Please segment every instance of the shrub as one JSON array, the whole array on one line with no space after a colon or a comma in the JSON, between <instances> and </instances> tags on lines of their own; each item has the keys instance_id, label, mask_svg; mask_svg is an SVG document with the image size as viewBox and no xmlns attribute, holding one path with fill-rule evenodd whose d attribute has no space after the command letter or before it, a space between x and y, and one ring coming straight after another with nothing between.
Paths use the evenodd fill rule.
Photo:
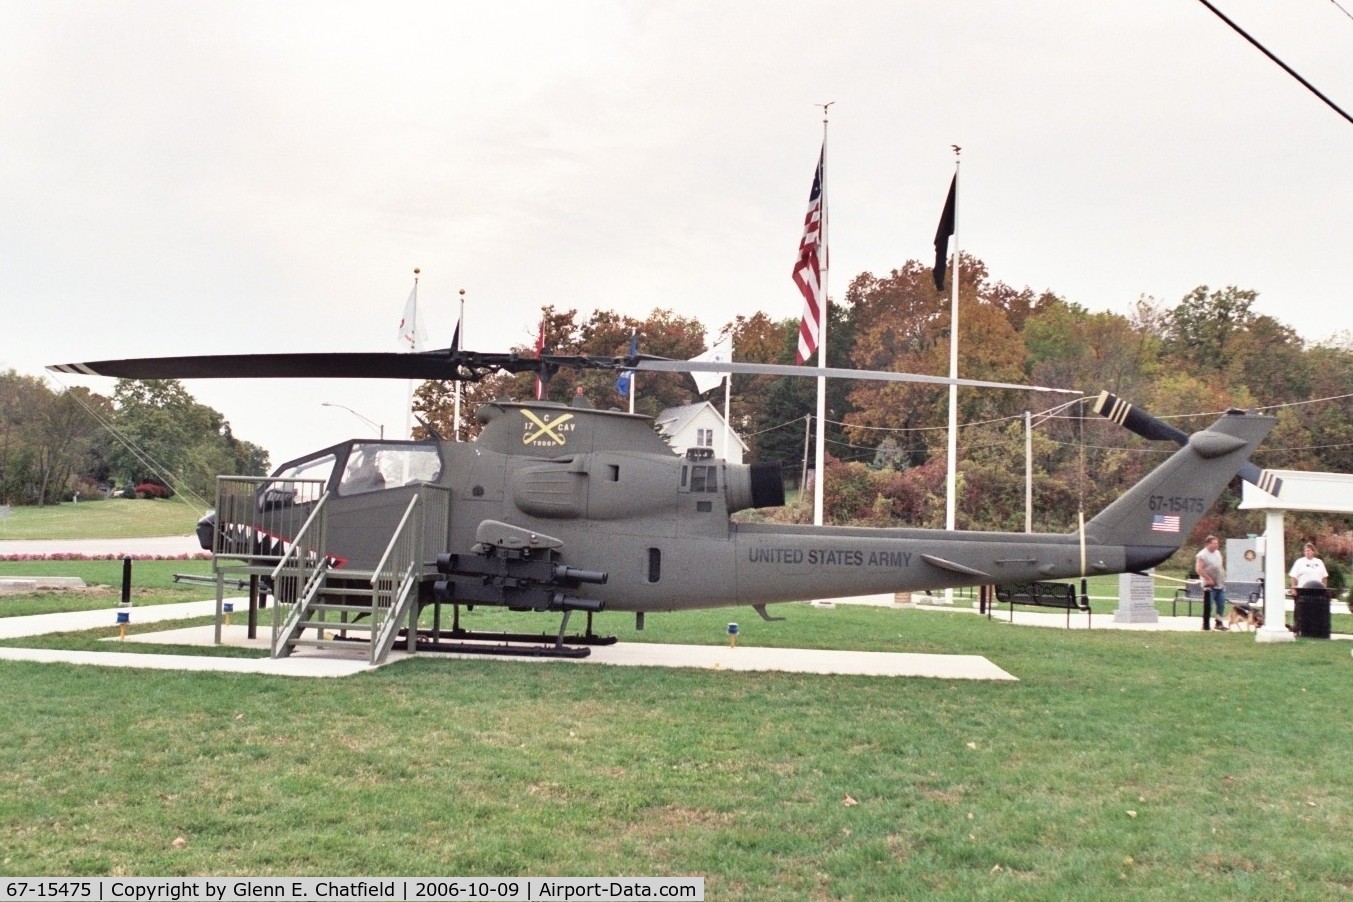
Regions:
<instances>
[{"instance_id":1,"label":"shrub","mask_svg":"<svg viewBox=\"0 0 1353 902\"><path fill-rule=\"evenodd\" d=\"M134 487L135 497L141 499L159 499L171 497L172 493L170 489L158 483L148 481L139 483Z\"/></svg>"}]
</instances>

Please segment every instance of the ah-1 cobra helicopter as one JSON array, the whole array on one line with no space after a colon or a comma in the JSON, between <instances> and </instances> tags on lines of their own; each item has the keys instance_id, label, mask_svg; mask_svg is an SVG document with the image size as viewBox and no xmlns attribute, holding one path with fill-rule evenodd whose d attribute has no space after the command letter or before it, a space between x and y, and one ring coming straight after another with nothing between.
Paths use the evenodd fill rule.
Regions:
<instances>
[{"instance_id":1,"label":"ah-1 cobra helicopter","mask_svg":"<svg viewBox=\"0 0 1353 902\"><path fill-rule=\"evenodd\" d=\"M767 603L1023 582L1145 570L1172 555L1236 473L1255 482L1258 472L1247 460L1276 420L1234 410L1203 430L1187 436L1104 393L1098 411L1148 438L1176 440L1182 447L1116 500L1071 534L1018 533L735 523L729 516L738 511L784 504L780 464L732 464L694 451L680 457L655 433L649 417L542 401L494 401L478 409L483 430L473 442L352 440L283 464L268 479L252 485L245 513L205 520L200 533L205 548L216 549L232 529L276 549L317 541L300 533L323 500L329 526L311 552L322 558L339 601L350 601L354 581L342 582L342 573L368 574L387 550L389 539L411 497L437 486L445 503L406 587L410 626L427 605L453 605L456 638L481 638L459 629L459 609L479 605L563 613L558 635L492 634L491 639L549 640L561 654L570 613L588 614L588 634L568 637L569 643L605 641L591 633L592 614L601 611L633 612L639 629L646 613L748 605L768 620ZM670 361L644 356L594 357L476 353L453 348L417 353L277 354L133 359L53 366L55 371L141 379L236 377L366 377L476 381L493 372L536 372L545 380L561 366L646 371L712 371L835 376L949 384L943 377L751 364ZM959 385L1057 391L1003 383L956 380ZM315 486L313 494L297 493L301 483Z\"/></svg>"}]
</instances>

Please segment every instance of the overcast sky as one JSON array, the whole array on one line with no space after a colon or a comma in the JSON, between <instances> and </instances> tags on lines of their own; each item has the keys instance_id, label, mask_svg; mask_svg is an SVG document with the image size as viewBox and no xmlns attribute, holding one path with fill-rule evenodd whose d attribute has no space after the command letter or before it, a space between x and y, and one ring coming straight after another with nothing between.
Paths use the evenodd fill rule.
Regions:
<instances>
[{"instance_id":1,"label":"overcast sky","mask_svg":"<svg viewBox=\"0 0 1353 902\"><path fill-rule=\"evenodd\" d=\"M928 258L958 144L963 148L958 242L1008 285L1053 291L1090 309L1124 311L1142 294L1172 304L1200 283L1259 291L1258 307L1316 342L1353 328L1349 211L1353 211L1353 127L1194 0L881 2L605 2L351 3L10 1L0 34L0 367L36 375L48 363L185 353L391 351L415 265L422 268L421 309L437 348L450 341L458 288L467 290L467 345L493 351L531 342L540 307L613 309L639 318L658 306L699 318L712 333L738 313L798 317L802 302L789 278L823 130L820 104L832 100L827 153L832 295L856 276ZM193 380L186 387L279 462L372 429L328 400L402 433L407 385L402 382ZM1332 0L1216 0L1216 4L1344 109L1353 111L1353 20ZM112 379L62 380L110 393Z\"/></svg>"}]
</instances>

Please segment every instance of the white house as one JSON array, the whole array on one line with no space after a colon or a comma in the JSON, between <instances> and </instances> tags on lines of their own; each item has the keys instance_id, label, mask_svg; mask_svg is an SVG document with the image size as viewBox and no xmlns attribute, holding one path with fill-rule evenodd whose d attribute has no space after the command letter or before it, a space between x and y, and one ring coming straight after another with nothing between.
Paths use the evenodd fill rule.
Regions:
<instances>
[{"instance_id":1,"label":"white house","mask_svg":"<svg viewBox=\"0 0 1353 902\"><path fill-rule=\"evenodd\" d=\"M734 431L728 430L725 454L725 422L719 411L709 402L704 402L665 409L655 418L655 426L678 454L683 454L690 448L711 448L715 456L724 459L729 463L741 464L748 447Z\"/></svg>"}]
</instances>

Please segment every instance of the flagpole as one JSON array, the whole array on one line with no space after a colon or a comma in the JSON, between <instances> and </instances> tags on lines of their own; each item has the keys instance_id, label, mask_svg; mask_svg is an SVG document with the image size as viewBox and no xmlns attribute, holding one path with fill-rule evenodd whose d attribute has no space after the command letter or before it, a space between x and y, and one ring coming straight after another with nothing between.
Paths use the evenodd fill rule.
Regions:
<instances>
[{"instance_id":1,"label":"flagpole","mask_svg":"<svg viewBox=\"0 0 1353 902\"><path fill-rule=\"evenodd\" d=\"M724 408L723 412L724 424L723 447L722 457L725 462L728 462L730 423L729 424L730 408L731 380L731 373L724 376Z\"/></svg>"},{"instance_id":2,"label":"flagpole","mask_svg":"<svg viewBox=\"0 0 1353 902\"><path fill-rule=\"evenodd\" d=\"M409 333L412 337L412 350L416 353L422 350L418 345L418 334L417 291L420 273L420 267L415 267L413 271L414 277L412 313ZM405 435L412 440L413 417L412 410L414 402L415 380L410 379L407 384L406 422Z\"/></svg>"},{"instance_id":3,"label":"flagpole","mask_svg":"<svg viewBox=\"0 0 1353 902\"><path fill-rule=\"evenodd\" d=\"M802 498L803 491L807 484L808 456L809 445L812 432L812 415L805 415L805 434L803 446L801 479L799 485L799 498Z\"/></svg>"},{"instance_id":4,"label":"flagpole","mask_svg":"<svg viewBox=\"0 0 1353 902\"><path fill-rule=\"evenodd\" d=\"M822 178L820 199L821 221L821 300L818 327L818 367L827 368L828 275L829 271L827 168L826 156L829 108L834 102L822 104L823 115ZM814 525L821 526L824 520L826 378L820 375L817 380L816 415L816 431L814 495Z\"/></svg>"},{"instance_id":5,"label":"flagpole","mask_svg":"<svg viewBox=\"0 0 1353 902\"><path fill-rule=\"evenodd\" d=\"M546 389L545 370L543 364L539 364L535 382L535 400L543 400ZM542 360L544 352L546 319L542 310L542 318L540 322L536 346L537 360Z\"/></svg>"},{"instance_id":6,"label":"flagpole","mask_svg":"<svg viewBox=\"0 0 1353 902\"><path fill-rule=\"evenodd\" d=\"M631 415L635 413L635 404L637 371L630 371L628 385L629 389L628 407L628 411ZM637 353L637 329L632 329L630 346L632 353Z\"/></svg>"},{"instance_id":7,"label":"flagpole","mask_svg":"<svg viewBox=\"0 0 1353 902\"><path fill-rule=\"evenodd\" d=\"M953 259L951 287L950 355L949 376L952 381L958 379L959 314L960 246L959 237L958 194L959 156L961 149L955 145L954 200L953 239ZM948 403L947 467L946 490L946 530L953 531L956 526L956 469L957 383L951 382L949 386ZM954 591L950 588L945 591L946 603L952 603Z\"/></svg>"},{"instance_id":8,"label":"flagpole","mask_svg":"<svg viewBox=\"0 0 1353 902\"><path fill-rule=\"evenodd\" d=\"M457 442L461 441L462 416L461 408L462 396L462 382L457 378L454 387L454 440ZM465 289L461 288L459 292L459 318L456 333L459 345L453 351L464 345L465 301Z\"/></svg>"}]
</instances>

